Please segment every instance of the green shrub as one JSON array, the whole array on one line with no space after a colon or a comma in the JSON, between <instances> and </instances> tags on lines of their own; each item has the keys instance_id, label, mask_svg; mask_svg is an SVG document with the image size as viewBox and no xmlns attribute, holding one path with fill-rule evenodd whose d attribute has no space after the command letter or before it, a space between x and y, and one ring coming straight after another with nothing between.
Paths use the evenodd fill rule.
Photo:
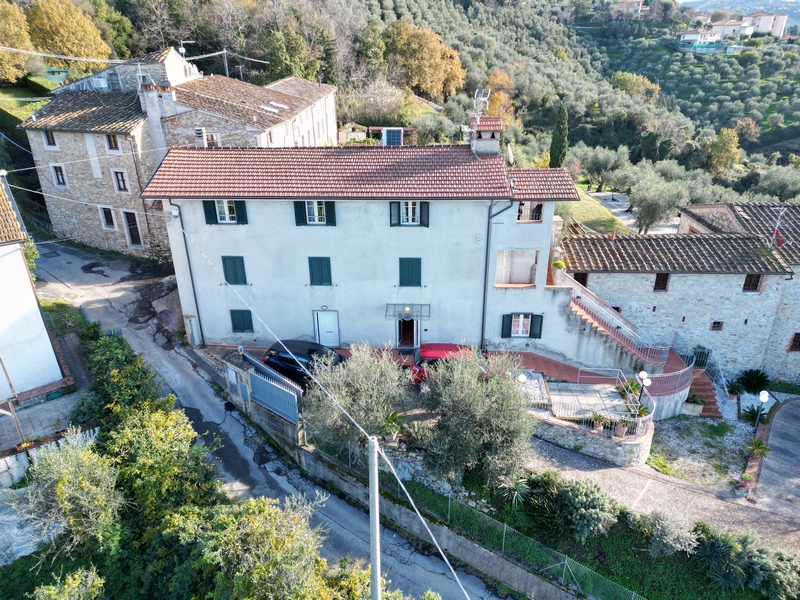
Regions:
<instances>
[{"instance_id":1,"label":"green shrub","mask_svg":"<svg viewBox=\"0 0 800 600\"><path fill-rule=\"evenodd\" d=\"M745 391L752 394L757 394L761 391L766 389L769 385L769 377L762 369L748 369L741 373L737 379Z\"/></svg>"},{"instance_id":2,"label":"green shrub","mask_svg":"<svg viewBox=\"0 0 800 600\"><path fill-rule=\"evenodd\" d=\"M89 369L94 379L93 390L109 403L119 407L132 406L146 403L158 398L159 392L154 373L144 362L141 356L136 354L125 339L119 335L101 334L99 338L91 344L91 355L89 361Z\"/></svg>"},{"instance_id":3,"label":"green shrub","mask_svg":"<svg viewBox=\"0 0 800 600\"><path fill-rule=\"evenodd\" d=\"M653 557L665 557L681 551L691 556L698 542L696 534L687 528L664 512L656 510L639 518L639 528L649 539L648 554Z\"/></svg>"},{"instance_id":4,"label":"green shrub","mask_svg":"<svg viewBox=\"0 0 800 600\"><path fill-rule=\"evenodd\" d=\"M741 415L742 420L751 424L755 425L757 417L760 423L766 423L767 419L768 413L761 411L759 417L759 407L751 405L742 410Z\"/></svg>"},{"instance_id":5,"label":"green shrub","mask_svg":"<svg viewBox=\"0 0 800 600\"><path fill-rule=\"evenodd\" d=\"M764 459L770 451L763 440L753 438L745 446L745 450L750 454L755 457Z\"/></svg>"},{"instance_id":6,"label":"green shrub","mask_svg":"<svg viewBox=\"0 0 800 600\"><path fill-rule=\"evenodd\" d=\"M80 425L101 419L109 413L106 407L108 403L100 394L90 391L79 398L70 415L70 423L74 425Z\"/></svg>"},{"instance_id":7,"label":"green shrub","mask_svg":"<svg viewBox=\"0 0 800 600\"><path fill-rule=\"evenodd\" d=\"M557 498L565 527L575 540L584 544L589 536L596 535L603 533L616 522L618 511L617 503L594 482L586 480L570 481L558 494Z\"/></svg>"},{"instance_id":8,"label":"green shrub","mask_svg":"<svg viewBox=\"0 0 800 600\"><path fill-rule=\"evenodd\" d=\"M567 481L561 474L555 471L550 470L539 474L532 475L528 480L528 499L523 505L525 514L537 534L549 542L558 542L563 536L564 529L562 515L557 497L560 491L566 487Z\"/></svg>"}]
</instances>

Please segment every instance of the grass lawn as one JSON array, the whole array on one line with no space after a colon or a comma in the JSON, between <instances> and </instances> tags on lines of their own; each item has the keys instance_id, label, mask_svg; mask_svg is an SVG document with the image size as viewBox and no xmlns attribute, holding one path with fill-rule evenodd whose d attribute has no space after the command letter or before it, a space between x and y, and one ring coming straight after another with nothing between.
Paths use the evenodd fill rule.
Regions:
<instances>
[{"instance_id":1,"label":"grass lawn","mask_svg":"<svg viewBox=\"0 0 800 600\"><path fill-rule=\"evenodd\" d=\"M589 228L599 233L609 233L613 231L620 234L636 233L621 222L605 207L597 200L589 196L580 186L578 187L581 199L578 203L573 202L569 203L570 214L574 220L580 222Z\"/></svg>"},{"instance_id":2,"label":"grass lawn","mask_svg":"<svg viewBox=\"0 0 800 600\"><path fill-rule=\"evenodd\" d=\"M27 88L19 87L0 87L0 109L21 120L22 121L41 108L49 102L49 100L35 102L15 101L7 99L24 98L37 98L43 96Z\"/></svg>"}]
</instances>

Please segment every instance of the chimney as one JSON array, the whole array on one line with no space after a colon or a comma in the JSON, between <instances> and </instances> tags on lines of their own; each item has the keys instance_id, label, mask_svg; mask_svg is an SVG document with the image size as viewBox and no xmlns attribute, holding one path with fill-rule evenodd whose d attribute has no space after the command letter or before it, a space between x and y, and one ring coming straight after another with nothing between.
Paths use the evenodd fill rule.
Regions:
<instances>
[{"instance_id":1,"label":"chimney","mask_svg":"<svg viewBox=\"0 0 800 600\"><path fill-rule=\"evenodd\" d=\"M194 129L194 133L196 141L196 146L199 148L207 148L207 143L206 132L205 128L200 127Z\"/></svg>"},{"instance_id":2,"label":"chimney","mask_svg":"<svg viewBox=\"0 0 800 600\"><path fill-rule=\"evenodd\" d=\"M478 115L472 118L470 125L471 136L470 143L473 154L480 156L500 154L500 136L502 132L502 122L500 117L490 117Z\"/></svg>"}]
</instances>

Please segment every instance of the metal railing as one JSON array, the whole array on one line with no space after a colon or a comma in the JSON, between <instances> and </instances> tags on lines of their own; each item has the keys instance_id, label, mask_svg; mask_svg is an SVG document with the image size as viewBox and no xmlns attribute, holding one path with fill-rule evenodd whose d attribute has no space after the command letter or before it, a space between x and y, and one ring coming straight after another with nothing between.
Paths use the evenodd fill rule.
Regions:
<instances>
[{"instance_id":1,"label":"metal railing","mask_svg":"<svg viewBox=\"0 0 800 600\"><path fill-rule=\"evenodd\" d=\"M718 399L727 397L727 385L728 381L723 372L713 352L706 348L699 346L691 347L681 335L676 332L673 338L672 348L682 357L689 357L696 358L702 349L703 359L703 364L696 364L698 368L702 367L714 382Z\"/></svg>"},{"instance_id":2,"label":"metal railing","mask_svg":"<svg viewBox=\"0 0 800 600\"><path fill-rule=\"evenodd\" d=\"M616 342L646 364L658 366L665 364L668 357L669 347L653 345L637 333L635 325L612 308L596 295L564 273L559 283L563 282L572 289L572 303L584 312Z\"/></svg>"},{"instance_id":3,"label":"metal railing","mask_svg":"<svg viewBox=\"0 0 800 600\"><path fill-rule=\"evenodd\" d=\"M652 396L667 396L675 394L688 388L691 386L694 366L694 355L688 358L688 366L678 371L670 373L652 374L649 377L652 383L647 389L648 393Z\"/></svg>"}]
</instances>

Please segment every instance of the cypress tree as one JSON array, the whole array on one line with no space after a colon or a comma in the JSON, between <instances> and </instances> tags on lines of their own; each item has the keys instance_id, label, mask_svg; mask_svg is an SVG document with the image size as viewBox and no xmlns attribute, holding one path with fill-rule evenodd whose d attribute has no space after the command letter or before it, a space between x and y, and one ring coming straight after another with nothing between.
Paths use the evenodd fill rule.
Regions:
<instances>
[{"instance_id":1,"label":"cypress tree","mask_svg":"<svg viewBox=\"0 0 800 600\"><path fill-rule=\"evenodd\" d=\"M566 157L568 146L568 116L565 104L562 102L558 107L556 122L553 129L550 150L550 160L549 164L550 168L561 167Z\"/></svg>"}]
</instances>

